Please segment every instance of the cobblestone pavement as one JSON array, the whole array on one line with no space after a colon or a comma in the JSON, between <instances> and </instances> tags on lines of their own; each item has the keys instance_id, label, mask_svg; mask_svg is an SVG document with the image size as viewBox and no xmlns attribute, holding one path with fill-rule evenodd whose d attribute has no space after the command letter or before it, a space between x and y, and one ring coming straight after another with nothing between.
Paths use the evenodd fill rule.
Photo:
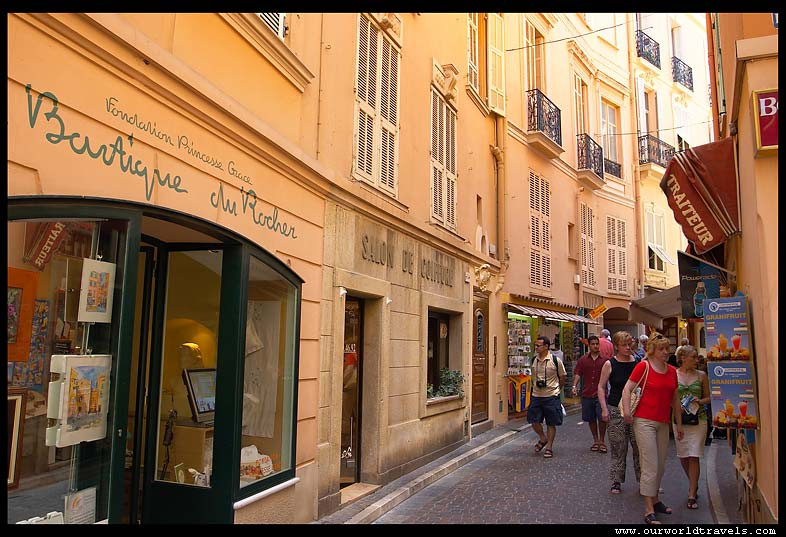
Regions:
<instances>
[{"instance_id":1,"label":"cobblestone pavement","mask_svg":"<svg viewBox=\"0 0 786 537\"><path fill-rule=\"evenodd\" d=\"M532 451L538 437L529 429L517 434L513 440L465 465L410 497L376 520L378 524L412 523L439 524L482 523L641 524L643 520L643 504L633 472L632 455L628 454L628 474L620 495L611 495L608 474L610 455L591 452L592 437L586 424L581 422L579 414L569 414L558 429L552 460ZM716 522L708 503L707 468L706 460L709 450L714 450L713 459L719 464L731 464L730 447L722 440L716 440L705 450L699 486L698 510L689 510L686 506L688 481L676 456L674 442L671 438L666 469L662 483L661 500L675 511L671 515L659 514L658 518L662 523L711 524ZM732 513L736 506L727 505L725 511ZM715 492L716 499L723 496Z\"/></svg>"}]
</instances>

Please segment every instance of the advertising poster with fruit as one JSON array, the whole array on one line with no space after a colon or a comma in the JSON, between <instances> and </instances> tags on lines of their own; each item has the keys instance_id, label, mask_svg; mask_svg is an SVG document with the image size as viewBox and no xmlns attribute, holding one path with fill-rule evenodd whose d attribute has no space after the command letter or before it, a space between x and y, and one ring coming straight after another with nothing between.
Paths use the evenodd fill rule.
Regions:
<instances>
[{"instance_id":1,"label":"advertising poster with fruit","mask_svg":"<svg viewBox=\"0 0 786 537\"><path fill-rule=\"evenodd\" d=\"M746 297L741 295L727 298L717 298L706 301L704 318L706 334L707 360L748 360L752 358L747 305Z\"/></svg>"},{"instance_id":2,"label":"advertising poster with fruit","mask_svg":"<svg viewBox=\"0 0 786 537\"><path fill-rule=\"evenodd\" d=\"M753 383L753 369L751 361L725 361L708 363L708 373L710 385L713 426L721 428L758 429L757 407Z\"/></svg>"}]
</instances>

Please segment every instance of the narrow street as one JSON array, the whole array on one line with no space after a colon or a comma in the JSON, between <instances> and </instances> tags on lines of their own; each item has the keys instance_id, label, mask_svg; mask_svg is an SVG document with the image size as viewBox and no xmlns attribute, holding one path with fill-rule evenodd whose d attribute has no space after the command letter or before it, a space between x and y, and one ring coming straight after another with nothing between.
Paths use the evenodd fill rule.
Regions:
<instances>
[{"instance_id":1,"label":"narrow street","mask_svg":"<svg viewBox=\"0 0 786 537\"><path fill-rule=\"evenodd\" d=\"M620 495L610 495L608 476L610 455L590 452L591 437L587 424L580 422L580 414L570 413L558 430L554 446L554 458L546 459L532 451L537 438L534 432L528 429L516 435L513 440L462 467L418 492L376 520L378 524L414 523L441 524L489 523L578 524L642 524L643 505L632 469L632 455L628 453L628 474ZM661 500L673 509L672 515L659 514L658 518L662 523L712 524L717 522L708 503L708 471L733 473L722 465L731 463L730 449L725 440L715 440L705 450L699 486L698 510L689 510L686 506L688 481L674 452L674 441L670 439L670 453L662 485ZM737 513L729 483L720 483L726 488L720 492L714 475L712 480L716 498L721 500L724 522L741 522L725 513ZM708 469L708 458L715 463ZM520 427L523 423L514 426L512 421L509 428Z\"/></svg>"}]
</instances>

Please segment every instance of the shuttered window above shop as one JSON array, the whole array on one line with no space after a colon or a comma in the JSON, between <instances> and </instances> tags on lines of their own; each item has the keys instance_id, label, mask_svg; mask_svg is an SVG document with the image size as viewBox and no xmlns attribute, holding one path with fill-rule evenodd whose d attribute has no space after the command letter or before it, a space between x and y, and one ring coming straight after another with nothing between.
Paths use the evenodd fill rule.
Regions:
<instances>
[{"instance_id":1,"label":"shuttered window above shop","mask_svg":"<svg viewBox=\"0 0 786 537\"><path fill-rule=\"evenodd\" d=\"M550 223L550 185L547 179L530 170L529 175L530 221L530 285L549 291L552 287L550 247L551 242Z\"/></svg>"},{"instance_id":2,"label":"shuttered window above shop","mask_svg":"<svg viewBox=\"0 0 786 537\"><path fill-rule=\"evenodd\" d=\"M581 207L581 227L580 231L581 237L581 247L582 283L587 286L592 287L596 287L595 260L594 250L593 209L582 202Z\"/></svg>"},{"instance_id":3,"label":"shuttered window above shop","mask_svg":"<svg viewBox=\"0 0 786 537\"><path fill-rule=\"evenodd\" d=\"M628 295L627 274L626 249L626 221L608 215L606 221L607 237L607 282L608 292Z\"/></svg>"},{"instance_id":4,"label":"shuttered window above shop","mask_svg":"<svg viewBox=\"0 0 786 537\"><path fill-rule=\"evenodd\" d=\"M433 219L451 230L456 230L456 187L457 179L456 156L456 111L446 101L444 97L436 88L432 86L430 107L431 115L431 148L430 152L431 184L431 215Z\"/></svg>"}]
</instances>

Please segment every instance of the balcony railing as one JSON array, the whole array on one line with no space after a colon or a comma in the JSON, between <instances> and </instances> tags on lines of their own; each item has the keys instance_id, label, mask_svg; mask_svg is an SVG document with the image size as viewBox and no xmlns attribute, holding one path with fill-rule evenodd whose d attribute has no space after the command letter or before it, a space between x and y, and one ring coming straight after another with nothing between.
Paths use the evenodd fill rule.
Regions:
<instances>
[{"instance_id":1,"label":"balcony railing","mask_svg":"<svg viewBox=\"0 0 786 537\"><path fill-rule=\"evenodd\" d=\"M561 146L561 110L538 89L534 89L527 92L528 112L528 131L538 131L543 133L556 144Z\"/></svg>"},{"instance_id":2,"label":"balcony railing","mask_svg":"<svg viewBox=\"0 0 786 537\"><path fill-rule=\"evenodd\" d=\"M609 174L621 179L621 165L618 163L608 159L604 158L604 171Z\"/></svg>"},{"instance_id":3,"label":"balcony railing","mask_svg":"<svg viewBox=\"0 0 786 537\"><path fill-rule=\"evenodd\" d=\"M693 92L693 85L692 68L675 56L676 57L672 57L672 62L673 80L681 84Z\"/></svg>"},{"instance_id":4,"label":"balcony railing","mask_svg":"<svg viewBox=\"0 0 786 537\"><path fill-rule=\"evenodd\" d=\"M658 42L650 37L642 31L636 31L637 49L637 55L647 60L651 64L660 69L660 55Z\"/></svg>"},{"instance_id":5,"label":"balcony railing","mask_svg":"<svg viewBox=\"0 0 786 537\"><path fill-rule=\"evenodd\" d=\"M675 153L675 148L664 142L658 138L652 135L639 136L639 164L655 163L665 168Z\"/></svg>"},{"instance_id":6,"label":"balcony railing","mask_svg":"<svg viewBox=\"0 0 786 537\"><path fill-rule=\"evenodd\" d=\"M601 179L603 179L603 167L604 163L602 147L587 134L579 134L577 137L578 159L578 170L587 169L592 171Z\"/></svg>"}]
</instances>

